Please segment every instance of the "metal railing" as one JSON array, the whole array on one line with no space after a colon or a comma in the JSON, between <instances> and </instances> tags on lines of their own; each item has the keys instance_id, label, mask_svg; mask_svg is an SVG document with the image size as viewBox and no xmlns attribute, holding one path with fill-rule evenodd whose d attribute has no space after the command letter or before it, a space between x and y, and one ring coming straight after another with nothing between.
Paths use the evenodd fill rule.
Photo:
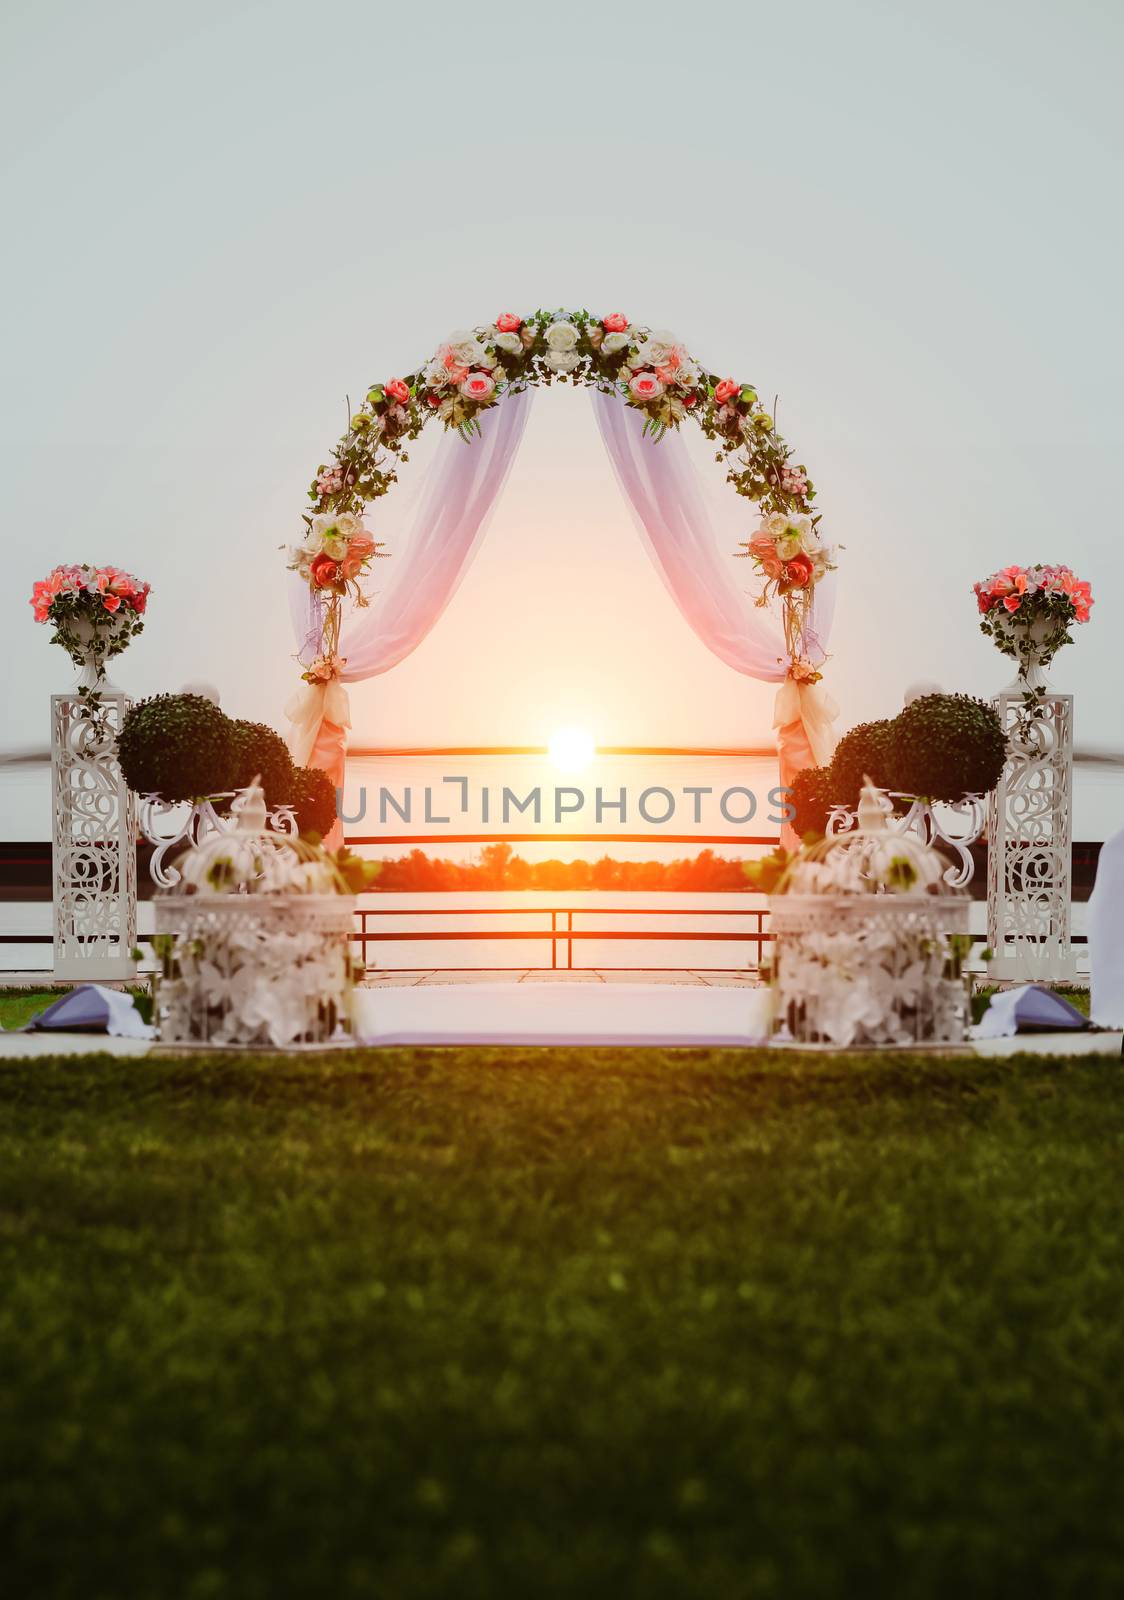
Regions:
<instances>
[{"instance_id":1,"label":"metal railing","mask_svg":"<svg viewBox=\"0 0 1124 1600\"><path fill-rule=\"evenodd\" d=\"M758 965L763 945L773 937L764 930L766 907L691 908L688 891L669 891L689 903L659 908L620 906L578 906L564 902L554 906L501 906L458 908L414 905L406 909L356 908L361 927L355 936L366 961L368 945L403 943L550 942L550 970L586 971L595 969L574 960L574 943L607 941L752 944ZM423 847L490 844L630 844L756 847L776 848L777 835L640 832L558 832L541 830L522 832L347 835L348 847L401 845ZM370 917L531 917L550 916L549 928L438 929L369 931ZM754 919L748 931L715 931L678 928L575 928L574 917L732 917ZM760 754L754 751L619 748L620 754ZM682 962L671 966L642 965L612 966L598 961L597 971L682 971ZM448 970L471 971L508 971L537 970L531 962L516 965L472 964ZM443 754L546 753L536 749L503 751L493 748L485 750L439 751ZM417 970L416 966L380 966L379 970L394 972ZM417 891L421 895L443 896L444 891ZM620 889L601 892L627 894ZM400 754L432 753L415 750Z\"/></svg>"},{"instance_id":2,"label":"metal railing","mask_svg":"<svg viewBox=\"0 0 1124 1600\"><path fill-rule=\"evenodd\" d=\"M550 970L587 971L595 968L574 961L574 942L607 941L702 943L715 942L755 945L756 963L760 964L762 949L774 936L763 928L768 908L608 907L560 905L543 907L497 906L457 908L356 908L361 927L352 939L359 944L366 962L368 944L417 942L550 941ZM550 917L550 928L401 930L369 931L368 918L428 917ZM574 917L712 917L753 919L755 926L749 931L624 928L575 928ZM672 966L637 965L613 966L599 960L595 970L622 971L682 971L682 962ZM449 970L470 971L509 971L536 970L533 963L523 962L513 965L469 965ZM416 966L380 966L379 971L397 972L417 970ZM559 960L560 946L565 959Z\"/></svg>"}]
</instances>

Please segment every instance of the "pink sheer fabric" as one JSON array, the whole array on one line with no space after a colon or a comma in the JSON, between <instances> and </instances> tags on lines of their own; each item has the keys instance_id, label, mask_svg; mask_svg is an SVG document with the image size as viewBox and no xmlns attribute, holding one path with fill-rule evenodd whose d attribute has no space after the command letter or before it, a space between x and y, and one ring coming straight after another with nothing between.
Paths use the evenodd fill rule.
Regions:
<instances>
[{"instance_id":1,"label":"pink sheer fabric","mask_svg":"<svg viewBox=\"0 0 1124 1600\"><path fill-rule=\"evenodd\" d=\"M749 592L749 569L740 570L731 557L746 535L731 527L721 540L716 535L682 436L674 431L657 440L644 433L644 416L615 394L593 392L595 416L620 485L632 509L644 544L679 610L703 642L725 663L751 678L781 684L775 708L781 783L787 785L801 768L830 762L834 747L833 721L837 709L819 685L800 684L788 676L790 664L779 622L764 608L756 607ZM828 574L818 587L811 622L802 640L805 659L822 662L834 608L834 574ZM786 824L781 841L793 849L800 841Z\"/></svg>"},{"instance_id":2,"label":"pink sheer fabric","mask_svg":"<svg viewBox=\"0 0 1124 1600\"><path fill-rule=\"evenodd\" d=\"M343 682L360 681L392 669L421 643L449 604L471 562L523 436L531 398L528 390L511 394L481 418L481 433L468 440L452 431L441 440L439 460L422 497L406 556L395 562L385 591L368 607L344 616L339 652L347 661L341 675ZM288 744L295 763L324 769L338 789L343 786L347 732L350 727L348 697L340 682L306 686L286 707L292 723ZM291 576L290 603L300 656L307 663L320 654L324 615L323 601L295 574ZM338 822L326 842L331 849L343 839Z\"/></svg>"}]
</instances>

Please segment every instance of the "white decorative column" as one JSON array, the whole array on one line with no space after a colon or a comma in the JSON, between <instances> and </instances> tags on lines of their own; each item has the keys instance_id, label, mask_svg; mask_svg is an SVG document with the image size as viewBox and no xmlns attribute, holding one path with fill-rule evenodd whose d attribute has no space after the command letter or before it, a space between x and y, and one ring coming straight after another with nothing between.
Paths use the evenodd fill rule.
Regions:
<instances>
[{"instance_id":1,"label":"white decorative column","mask_svg":"<svg viewBox=\"0 0 1124 1600\"><path fill-rule=\"evenodd\" d=\"M136 945L136 834L133 796L124 781L114 753L115 740L130 702L123 692L104 687L85 701L76 691L52 696L54 968L55 977L91 981L132 978L137 970L131 953Z\"/></svg>"},{"instance_id":2,"label":"white decorative column","mask_svg":"<svg viewBox=\"0 0 1124 1600\"><path fill-rule=\"evenodd\" d=\"M1037 981L1071 981L1079 977L1071 941L1071 891L1073 696L1013 685L993 699L1009 741L1008 761L988 806L988 942L993 952L987 976L1000 980Z\"/></svg>"}]
</instances>

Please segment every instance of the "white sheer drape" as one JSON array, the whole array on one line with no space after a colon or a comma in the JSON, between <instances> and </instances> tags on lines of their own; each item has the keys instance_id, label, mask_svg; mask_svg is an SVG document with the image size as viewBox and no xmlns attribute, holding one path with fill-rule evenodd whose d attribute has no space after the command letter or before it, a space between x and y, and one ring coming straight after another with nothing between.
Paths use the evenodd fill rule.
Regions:
<instances>
[{"instance_id":1,"label":"white sheer drape","mask_svg":"<svg viewBox=\"0 0 1124 1600\"><path fill-rule=\"evenodd\" d=\"M620 485L632 508L644 544L682 614L703 642L726 664L749 677L780 684L774 710L781 784L787 786L803 767L828 764L833 753L836 706L819 683L805 683L788 675L791 664L777 618L751 598L751 568L732 559L745 536L732 498L730 522L717 537L683 438L677 431L656 439L644 432L644 415L613 393L593 393L594 413ZM818 584L809 622L801 642L801 658L818 666L823 661L834 608L835 575L831 572ZM786 823L780 836L788 849L800 844L795 831Z\"/></svg>"},{"instance_id":2,"label":"white sheer drape","mask_svg":"<svg viewBox=\"0 0 1124 1600\"><path fill-rule=\"evenodd\" d=\"M768 609L756 607L750 593L751 568L732 559L745 538L746 504L731 497L730 526L717 536L683 437L674 430L657 439L643 433L644 415L615 395L593 391L594 412L617 477L632 508L644 545L683 616L709 648L733 669L761 681L779 682L785 678L789 665L780 623ZM817 588L812 624L805 638L805 655L816 661L823 656L834 607L834 574L828 574Z\"/></svg>"},{"instance_id":3,"label":"white sheer drape","mask_svg":"<svg viewBox=\"0 0 1124 1600\"><path fill-rule=\"evenodd\" d=\"M370 606L352 611L342 621L339 653L346 661L339 678L326 683L306 684L286 708L291 721L288 743L294 763L324 770L339 792L343 788L350 709L344 682L362 680L389 670L416 648L441 616L468 568L521 441L531 401L527 391L511 394L480 418L480 432L467 440L452 430L440 442L438 463L430 476L416 516L413 534L391 571L386 591ZM322 653L323 603L294 573L290 601L300 655L307 664ZM342 828L338 819L324 841L329 849L342 845Z\"/></svg>"},{"instance_id":4,"label":"white sheer drape","mask_svg":"<svg viewBox=\"0 0 1124 1600\"><path fill-rule=\"evenodd\" d=\"M477 549L490 512L500 492L523 436L531 400L530 390L511 394L480 418L481 433L467 440L452 430L440 441L438 462L429 477L417 511L413 533L405 545L405 554L385 564L375 563L378 578L388 577L385 589L370 607L350 611L343 620L339 653L346 658L343 681L359 681L389 670L409 655L426 636L452 599ZM324 604L298 575L294 573L289 597L301 658L310 660L319 654Z\"/></svg>"}]
</instances>

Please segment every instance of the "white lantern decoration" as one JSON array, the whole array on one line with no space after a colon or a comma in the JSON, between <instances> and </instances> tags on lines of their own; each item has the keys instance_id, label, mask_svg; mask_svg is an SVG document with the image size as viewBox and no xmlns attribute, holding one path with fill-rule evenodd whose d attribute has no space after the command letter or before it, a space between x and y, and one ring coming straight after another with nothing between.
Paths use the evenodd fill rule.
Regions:
<instances>
[{"instance_id":1,"label":"white lantern decoration","mask_svg":"<svg viewBox=\"0 0 1124 1600\"><path fill-rule=\"evenodd\" d=\"M940 852L913 834L894 832L887 825L888 800L869 783L862 791L857 830L823 840L802 850L790 864L769 904L775 943L772 981L775 995L775 1027L783 1039L838 1048L963 1042L968 1022L968 995L962 964L971 942L968 934L970 903L965 893L946 882L947 861Z\"/></svg>"},{"instance_id":2,"label":"white lantern decoration","mask_svg":"<svg viewBox=\"0 0 1124 1600\"><path fill-rule=\"evenodd\" d=\"M155 1014L162 1042L283 1048L348 1042L351 1026L351 1002L356 970L350 948L355 900L334 861L325 851L299 838L270 831L263 792L255 783L239 793L231 805L237 821L233 830L213 833L188 850L178 863L180 878L173 890L154 899L157 938L152 942L161 964Z\"/></svg>"}]
</instances>

